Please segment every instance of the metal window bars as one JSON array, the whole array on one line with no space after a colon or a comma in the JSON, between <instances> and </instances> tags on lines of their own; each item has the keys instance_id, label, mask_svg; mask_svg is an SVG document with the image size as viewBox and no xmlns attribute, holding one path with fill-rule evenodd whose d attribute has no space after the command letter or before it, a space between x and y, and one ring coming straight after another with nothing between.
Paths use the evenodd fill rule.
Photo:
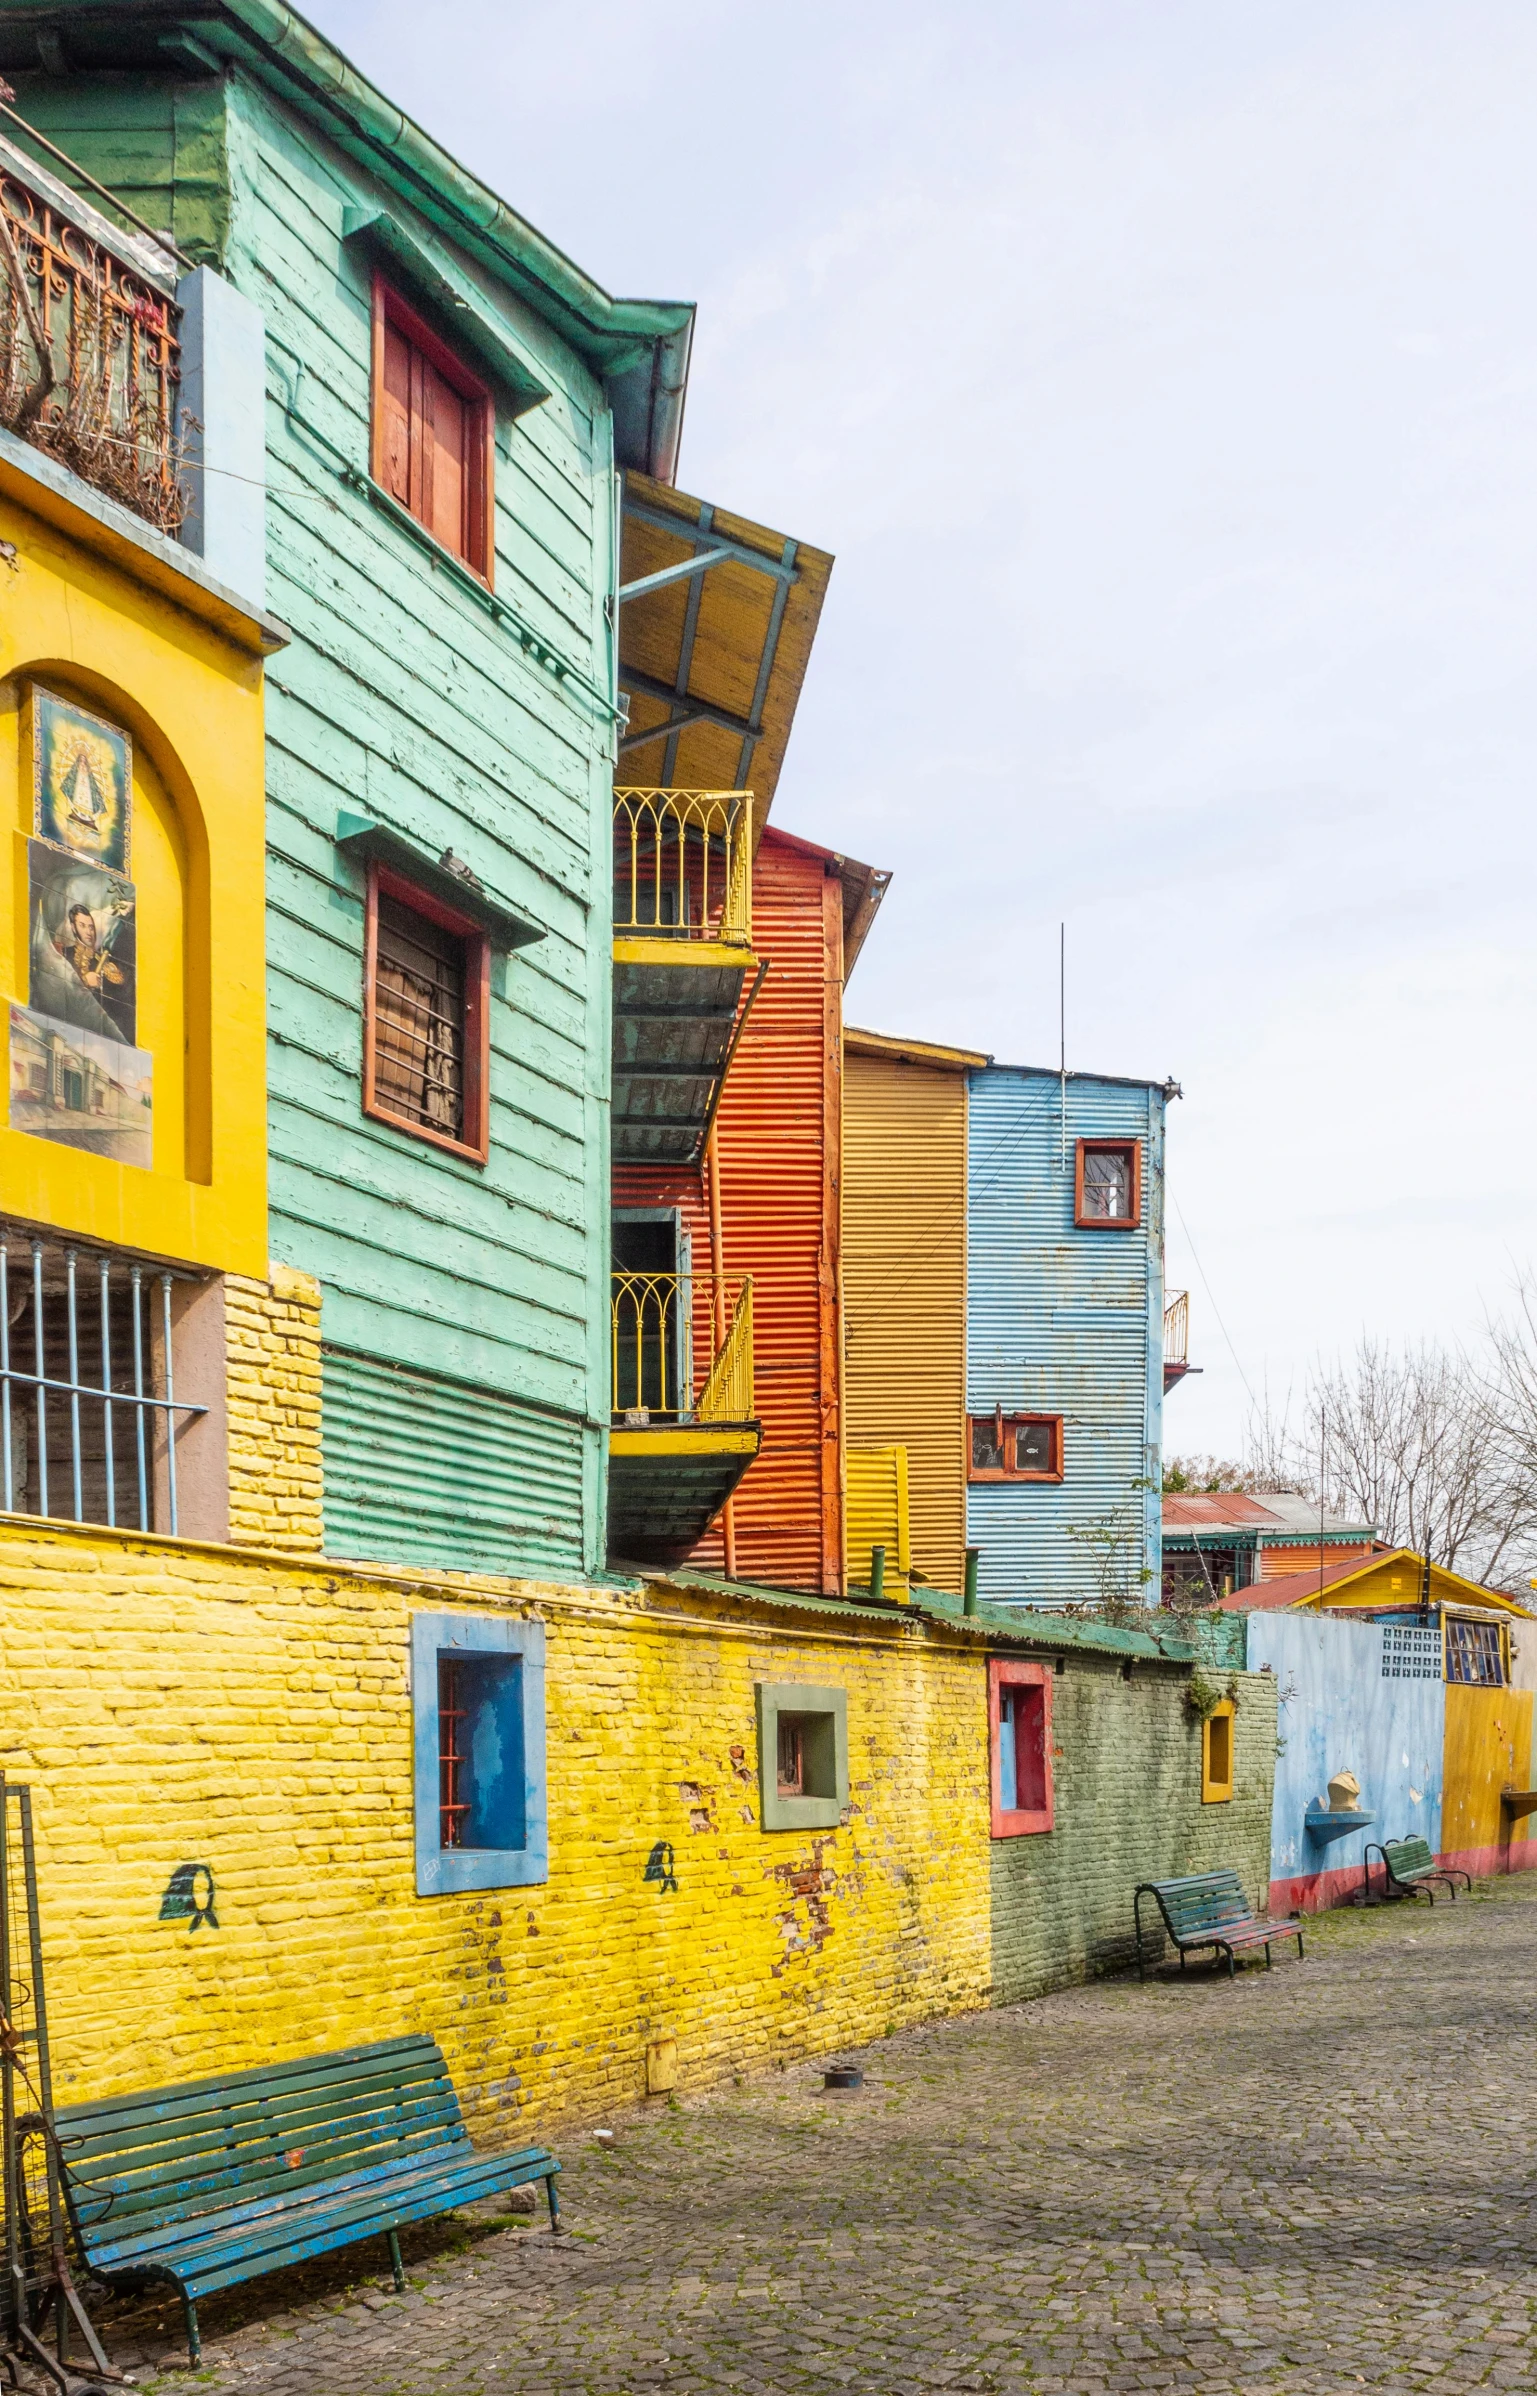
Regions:
<instances>
[{"instance_id":1,"label":"metal window bars","mask_svg":"<svg viewBox=\"0 0 1537 2396\"><path fill-rule=\"evenodd\" d=\"M206 1405L177 1398L174 1387L173 1283L190 1278L135 1258L0 1233L0 1498L5 1512L119 1525L118 1482L125 1471L137 1493L137 1528L155 1529L157 1485L164 1491L165 1529L178 1534L176 1434L179 1425L206 1414ZM71 1502L68 1516L55 1504L67 1479ZM98 1352L100 1380L91 1377L90 1349Z\"/></svg>"}]
</instances>

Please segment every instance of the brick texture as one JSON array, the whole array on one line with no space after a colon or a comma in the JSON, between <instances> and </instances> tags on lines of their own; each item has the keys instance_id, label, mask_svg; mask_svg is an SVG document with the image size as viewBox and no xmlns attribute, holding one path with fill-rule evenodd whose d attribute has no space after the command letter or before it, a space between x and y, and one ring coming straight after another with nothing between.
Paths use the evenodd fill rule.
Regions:
<instances>
[{"instance_id":1,"label":"brick texture","mask_svg":"<svg viewBox=\"0 0 1537 2396\"><path fill-rule=\"evenodd\" d=\"M320 1285L307 1275L274 1263L267 1283L227 1275L225 1280L230 1538L237 1543L318 1555L323 1544L321 1440Z\"/></svg>"},{"instance_id":2,"label":"brick texture","mask_svg":"<svg viewBox=\"0 0 1537 2396\"><path fill-rule=\"evenodd\" d=\"M1252 1903L1262 1910L1267 1900L1277 1714L1276 1683L1269 1674L1223 1675L1236 1692L1234 1792L1225 1803L1201 1802L1201 1723L1186 1703L1189 1675L1167 1667L1137 1664L1129 1682L1113 1660L1072 1652L1054 1681L1054 1831L995 1841L991 1853L991 1930L994 1994L998 2002L1013 2002L1135 1962L1132 1899L1137 1883L1226 1867L1237 1869Z\"/></svg>"}]
</instances>

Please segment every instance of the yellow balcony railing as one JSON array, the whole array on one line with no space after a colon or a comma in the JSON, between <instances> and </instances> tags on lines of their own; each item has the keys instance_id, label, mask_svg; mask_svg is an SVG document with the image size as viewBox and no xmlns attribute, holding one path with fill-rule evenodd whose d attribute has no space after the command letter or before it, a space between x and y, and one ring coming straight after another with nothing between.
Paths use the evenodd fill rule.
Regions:
<instances>
[{"instance_id":1,"label":"yellow balcony railing","mask_svg":"<svg viewBox=\"0 0 1537 2396\"><path fill-rule=\"evenodd\" d=\"M714 1345L715 1291L712 1275L615 1271L611 1287L612 1403L615 1423L751 1421L753 1408L752 1287L750 1279L722 1297L732 1307L730 1324L718 1353Z\"/></svg>"},{"instance_id":2,"label":"yellow balcony railing","mask_svg":"<svg viewBox=\"0 0 1537 2396\"><path fill-rule=\"evenodd\" d=\"M614 929L618 934L720 942L745 947L751 942L751 793L634 788L614 791Z\"/></svg>"}]
</instances>

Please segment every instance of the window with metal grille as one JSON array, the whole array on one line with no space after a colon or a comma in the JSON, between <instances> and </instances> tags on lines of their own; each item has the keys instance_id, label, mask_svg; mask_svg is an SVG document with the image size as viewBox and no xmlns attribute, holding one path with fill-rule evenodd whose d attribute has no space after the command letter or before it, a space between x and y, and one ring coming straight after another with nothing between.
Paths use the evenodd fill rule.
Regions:
<instances>
[{"instance_id":1,"label":"window with metal grille","mask_svg":"<svg viewBox=\"0 0 1537 2396\"><path fill-rule=\"evenodd\" d=\"M1438 1624L1389 1624L1383 1626L1382 1677L1440 1681L1443 1673L1442 1635Z\"/></svg>"},{"instance_id":2,"label":"window with metal grille","mask_svg":"<svg viewBox=\"0 0 1537 2396\"><path fill-rule=\"evenodd\" d=\"M1500 1627L1496 1622L1448 1617L1446 1623L1445 1675L1448 1683L1467 1685L1503 1686L1505 1678Z\"/></svg>"},{"instance_id":3,"label":"window with metal grille","mask_svg":"<svg viewBox=\"0 0 1537 2396\"><path fill-rule=\"evenodd\" d=\"M1074 1220L1076 1227L1134 1229L1140 1224L1141 1178L1141 1143L1135 1140L1080 1139L1076 1144Z\"/></svg>"},{"instance_id":4,"label":"window with metal grille","mask_svg":"<svg viewBox=\"0 0 1537 2396\"><path fill-rule=\"evenodd\" d=\"M6 1512L178 1533L177 1434L208 1409L176 1395L173 1292L192 1279L138 1258L0 1226L0 1499Z\"/></svg>"},{"instance_id":5,"label":"window with metal grille","mask_svg":"<svg viewBox=\"0 0 1537 2396\"><path fill-rule=\"evenodd\" d=\"M424 1895L543 1882L548 1876L544 1703L544 1632L539 1623L480 1616L419 1613L411 1626L412 1690L415 1734L415 1838L417 1891Z\"/></svg>"},{"instance_id":6,"label":"window with metal grille","mask_svg":"<svg viewBox=\"0 0 1537 2396\"><path fill-rule=\"evenodd\" d=\"M489 944L482 929L377 863L370 866L365 937L365 1018L364 1107L368 1114L481 1163L488 1151L487 1105Z\"/></svg>"},{"instance_id":7,"label":"window with metal grille","mask_svg":"<svg viewBox=\"0 0 1537 2396\"><path fill-rule=\"evenodd\" d=\"M438 542L486 583L492 582L494 550L493 511L494 409L487 387L413 309L379 277L374 282L372 471L375 481Z\"/></svg>"}]
</instances>

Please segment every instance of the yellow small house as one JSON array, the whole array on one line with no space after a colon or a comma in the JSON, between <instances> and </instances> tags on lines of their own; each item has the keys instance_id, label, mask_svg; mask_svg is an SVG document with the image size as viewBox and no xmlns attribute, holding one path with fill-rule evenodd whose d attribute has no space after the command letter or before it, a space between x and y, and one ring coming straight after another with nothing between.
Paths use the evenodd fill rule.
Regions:
<instances>
[{"instance_id":1,"label":"yellow small house","mask_svg":"<svg viewBox=\"0 0 1537 2396\"><path fill-rule=\"evenodd\" d=\"M267 1288L263 659L285 639L282 629L223 587L194 552L37 445L0 432L0 785L7 835L0 847L0 992L5 1000L6 1100L0 1123L0 1511L218 1538L231 1535L226 1280Z\"/></svg>"}]
</instances>

